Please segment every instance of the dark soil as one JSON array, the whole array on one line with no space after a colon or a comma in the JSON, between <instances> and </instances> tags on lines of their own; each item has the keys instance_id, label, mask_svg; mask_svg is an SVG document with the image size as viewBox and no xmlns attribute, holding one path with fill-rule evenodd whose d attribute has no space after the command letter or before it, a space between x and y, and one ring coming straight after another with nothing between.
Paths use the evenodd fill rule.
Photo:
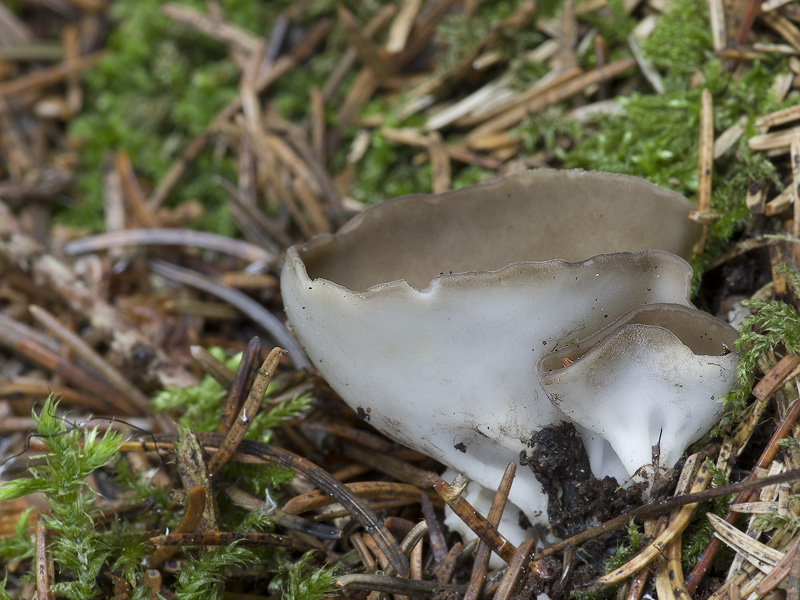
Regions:
<instances>
[{"instance_id":1,"label":"dark soil","mask_svg":"<svg viewBox=\"0 0 800 600\"><path fill-rule=\"evenodd\" d=\"M572 424L563 423L540 430L532 436L529 445L531 449L525 461L542 485L549 498L548 513L549 521L558 536L567 537L575 535L599 522L607 520L641 504L641 499L645 484L641 483L632 485L624 489L619 489L620 484L613 478L596 479L592 474L589 462L582 440Z\"/></svg>"},{"instance_id":2,"label":"dark soil","mask_svg":"<svg viewBox=\"0 0 800 600\"><path fill-rule=\"evenodd\" d=\"M757 291L772 280L771 266L769 252L765 247L739 256L708 272L704 275L702 285L695 302L701 308L721 318L725 319L735 302L751 297Z\"/></svg>"},{"instance_id":3,"label":"dark soil","mask_svg":"<svg viewBox=\"0 0 800 600\"><path fill-rule=\"evenodd\" d=\"M527 464L541 483L549 499L548 517L555 533L564 539L630 510L642 504L642 495L647 483L637 483L621 490L618 481L610 477L599 479L593 476L582 440L572 424L562 423L541 430L532 436L529 443L530 449L521 459L522 464ZM547 593L554 599L570 597L572 591L589 584L602 573L602 564L610 548L616 547L616 539L623 535L621 530L595 539L583 545L579 560L574 551L566 550L563 563L539 565L543 568L557 571L558 577L538 577L535 572L526 582L525 586L515 600L535 599L540 593ZM672 489L666 480L673 478L669 474L658 477L659 489Z\"/></svg>"}]
</instances>

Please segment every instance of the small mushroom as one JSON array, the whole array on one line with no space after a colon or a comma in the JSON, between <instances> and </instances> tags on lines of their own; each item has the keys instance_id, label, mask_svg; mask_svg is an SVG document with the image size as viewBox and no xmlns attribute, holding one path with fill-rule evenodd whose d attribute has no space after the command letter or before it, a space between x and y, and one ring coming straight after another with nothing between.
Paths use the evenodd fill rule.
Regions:
<instances>
[{"instance_id":1,"label":"small mushroom","mask_svg":"<svg viewBox=\"0 0 800 600\"><path fill-rule=\"evenodd\" d=\"M630 477L651 460L651 449L656 442L659 464L671 467L680 457L687 446L698 439L719 419L722 407L716 400L734 386L734 371L739 357L727 350L733 346L736 330L719 319L690 307L673 304L652 304L637 307L597 333L566 348L543 356L538 363L539 382L556 407L583 430L597 434L608 441ZM593 470L602 472L603 466L592 464Z\"/></svg>"},{"instance_id":2,"label":"small mushroom","mask_svg":"<svg viewBox=\"0 0 800 600\"><path fill-rule=\"evenodd\" d=\"M496 486L508 461L516 460L534 431L566 419L565 410L582 417L566 389L577 377L564 377L569 373L595 373L610 361L594 358L605 344L616 349L629 330L644 327L620 320L639 307L668 304L692 315L700 314L688 300L691 269L685 261L702 229L687 218L692 206L684 197L634 177L578 171L537 170L440 195L413 195L385 202L359 214L335 234L324 234L288 250L280 284L290 324L314 365L346 402L389 437L429 455L487 487ZM624 464L650 463L650 453L639 456L640 438L631 452L614 438L617 434L601 426L605 441L584 430L596 475L624 473L614 449L624 450ZM509 499L536 522L546 513L546 501L532 473L519 473ZM573 344L603 331L604 337L570 367L558 369L548 362L553 351L574 352ZM733 358L718 361L718 394L731 384ZM696 387L696 371L675 366L686 388ZM538 380L548 376L557 404L552 404ZM656 444L659 434L643 423L649 444ZM695 423L692 411L683 409L676 418ZM639 376L645 378L660 367L646 364ZM712 344L734 334L714 334ZM670 352L659 359L669 361L680 352ZM702 401L718 407L705 391ZM696 321L706 328L710 316Z\"/></svg>"}]
</instances>

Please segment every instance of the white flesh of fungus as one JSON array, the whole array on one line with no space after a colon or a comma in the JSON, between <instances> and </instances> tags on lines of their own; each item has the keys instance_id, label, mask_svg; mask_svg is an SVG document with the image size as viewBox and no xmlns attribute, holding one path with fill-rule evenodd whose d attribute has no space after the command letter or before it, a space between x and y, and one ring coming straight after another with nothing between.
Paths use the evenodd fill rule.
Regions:
<instances>
[{"instance_id":1,"label":"white flesh of fungus","mask_svg":"<svg viewBox=\"0 0 800 600\"><path fill-rule=\"evenodd\" d=\"M433 457L485 487L495 489L508 462L518 460L533 432L566 419L581 425L595 475L624 476L651 462L651 447L661 438L661 465L672 466L685 448L713 424L721 407L714 401L732 386L736 354L725 355L735 336L733 328L693 307L688 299L691 269L685 261L701 229L687 218L692 205L680 195L635 178L591 172L538 170L437 196L416 195L385 202L357 216L334 235L323 235L288 251L281 286L289 321L313 363L342 398L388 437ZM531 472L519 470L509 500L536 522L546 521L546 499ZM562 355L576 361L563 368Z\"/></svg>"}]
</instances>

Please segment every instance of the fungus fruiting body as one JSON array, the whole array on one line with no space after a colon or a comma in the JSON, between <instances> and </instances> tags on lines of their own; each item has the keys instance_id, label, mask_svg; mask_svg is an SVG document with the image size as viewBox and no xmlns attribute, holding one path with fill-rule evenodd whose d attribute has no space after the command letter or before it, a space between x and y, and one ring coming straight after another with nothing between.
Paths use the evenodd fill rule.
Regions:
<instances>
[{"instance_id":1,"label":"fungus fruiting body","mask_svg":"<svg viewBox=\"0 0 800 600\"><path fill-rule=\"evenodd\" d=\"M733 343L733 332L730 326L696 309L678 304L650 304L637 307L597 333L562 350L543 356L538 363L539 382L555 406L574 423L608 441L629 475L633 475L643 464L649 462L648 449L658 444L657 452L660 465L672 466L690 443L701 437L719 417L721 405L714 400L733 386L732 375L739 357L724 350Z\"/></svg>"},{"instance_id":2,"label":"fungus fruiting body","mask_svg":"<svg viewBox=\"0 0 800 600\"><path fill-rule=\"evenodd\" d=\"M281 286L289 322L316 367L347 403L370 418L370 424L397 441L428 454L484 486L495 488L508 461L517 460L534 431L567 419L579 424L596 475L622 476L651 461L651 448L661 437L663 463L676 461L686 446L712 425L720 409L714 399L732 387L736 355L723 356L736 334L730 326L694 308L688 300L691 269L685 261L701 230L687 218L692 204L679 195L634 177L576 171L538 170L445 194L407 196L365 210L334 235L323 235L288 251ZM535 521L546 513L546 502L533 475L519 474L509 499Z\"/></svg>"}]
</instances>

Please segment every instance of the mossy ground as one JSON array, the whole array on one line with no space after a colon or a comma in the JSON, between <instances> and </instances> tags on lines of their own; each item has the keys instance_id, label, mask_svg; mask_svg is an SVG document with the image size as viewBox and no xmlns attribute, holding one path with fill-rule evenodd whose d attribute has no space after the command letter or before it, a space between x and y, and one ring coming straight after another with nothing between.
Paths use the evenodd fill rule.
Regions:
<instances>
[{"instance_id":1,"label":"mossy ground","mask_svg":"<svg viewBox=\"0 0 800 600\"><path fill-rule=\"evenodd\" d=\"M510 132L520 149L508 162L533 156L550 166L616 172L639 176L694 198L697 192L698 135L702 89L713 94L715 137L744 117L746 130L738 143L714 163L712 207L720 216L710 227L706 251L694 261L697 286L704 268L720 256L753 220L743 200L752 181L767 181L779 189L787 172L784 164L748 147L756 117L796 102L796 93L777 99L773 89L776 75L791 71L788 55L772 53L737 70L713 52L706 2L672 0L650 35L640 42L641 52L660 74L665 92L656 94L647 79L632 75L608 88L621 112L578 122L569 115L573 104L566 100L524 120ZM146 192L153 189L196 137L206 132L216 113L239 95L240 68L225 45L165 17L159 0L116 0L104 16L114 23L103 45L108 55L82 75L85 97L84 110L68 124L67 136L80 155L74 186L55 200L58 223L101 232L105 199L102 177L117 151L125 150ZM86 473L100 469L133 503L149 498L164 517L158 526L174 527L180 519L169 491L152 487L117 458L118 435L99 437L95 428L69 426L49 403L34 416L49 453L44 464L31 466L30 478L0 487L0 498L18 497L36 488L47 496L52 511L46 523L59 537L53 548L60 582L54 591L66 598L91 598L101 593L96 584L104 568L134 582L142 580L142 559L148 551L138 525L123 520L112 527L94 527L96 495L82 483ZM434 178L428 158L418 149L391 143L381 132L381 127L422 129L426 119L423 112L399 117L411 94L411 85L380 88L343 133L339 146L333 148L326 167L333 176L348 173L350 182L342 194L366 205L411 192L431 192ZM329 593L333 575L306 555L299 559L233 544L211 552L191 552L174 584L175 598L208 598L231 565L262 564L271 577L269 591L290 599L319 599ZM763 358L800 351L800 318L789 302L770 301L750 304L754 314L744 323L736 347L744 356L737 374L740 386L726 398L730 409L720 427L733 423L744 410ZM239 173L233 150L220 137L194 160L166 202L173 207L199 199L205 212L191 227L232 236L238 235L219 178L235 181ZM520 11L522 0L480 3L472 19L457 10L445 17L431 41L426 57L407 72L443 74L499 23ZM324 43L305 63L283 75L263 98L284 120L304 127L310 117L309 89L321 89L352 42L335 26ZM549 37L534 26L503 33L493 48L501 59L480 77L440 86L435 102L456 101L506 71L515 90L524 90L546 74L547 66L524 58ZM292 13L289 47L301 41L316 19L335 17L336 2L315 0L298 14L290 1L253 3L240 0L220 0L217 4L228 21L265 38L280 14ZM183 415L183 422L200 430L213 430L224 390L209 378L193 388L164 391L154 399L155 408ZM610 0L604 12L580 14L579 23L593 27L606 43L609 63L633 55L627 40L639 21L625 12L622 0ZM264 439L309 408L310 398L301 396L265 411L250 432ZM239 469L230 477L247 479L255 496L263 497L292 479L286 469L253 467ZM35 551L24 511L13 535L0 542L0 557L29 562ZM268 517L238 510L221 496L228 530L267 531L273 527ZM684 561L689 567L712 533L702 518L684 538ZM452 162L453 189L496 175L495 170ZM338 109L357 76L354 68L325 105L325 127L338 127ZM369 0L350 6L360 24L375 16L386 3ZM370 140L364 155L352 165L347 161L352 142L364 130ZM585 72L597 68L597 56L589 44L573 58ZM562 1L537 3L537 18L561 18ZM641 531L632 524L628 543L615 555L620 561L641 545ZM441 131L446 144L459 144L468 131L454 127ZM18 0L6 6L25 18L30 6ZM181 4L204 13L209 5L199 0L181 0ZM760 223L766 231L780 231L783 223L778 219ZM273 217L279 212L272 201L259 207ZM148 598L147 589L135 587L130 598ZM799 281L796 269L784 272L791 285ZM722 500L711 508L719 513L726 507ZM785 526L772 520L764 528Z\"/></svg>"}]
</instances>

